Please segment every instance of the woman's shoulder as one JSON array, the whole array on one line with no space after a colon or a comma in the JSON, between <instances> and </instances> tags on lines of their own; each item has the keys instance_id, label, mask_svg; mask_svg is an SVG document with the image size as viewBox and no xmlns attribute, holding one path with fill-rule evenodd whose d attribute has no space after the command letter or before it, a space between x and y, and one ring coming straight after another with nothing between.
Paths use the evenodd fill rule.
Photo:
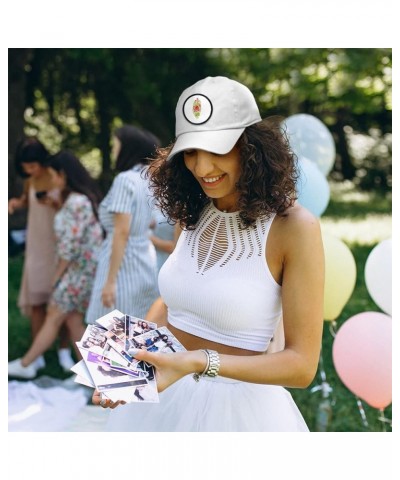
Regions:
<instances>
[{"instance_id":1,"label":"woman's shoulder","mask_svg":"<svg viewBox=\"0 0 400 480\"><path fill-rule=\"evenodd\" d=\"M65 202L65 206L70 207L75 207L73 208L80 207L91 206L91 203L89 198L84 194L76 192L71 192L68 196Z\"/></svg>"},{"instance_id":2,"label":"woman's shoulder","mask_svg":"<svg viewBox=\"0 0 400 480\"><path fill-rule=\"evenodd\" d=\"M319 224L318 218L313 215L310 211L297 202L295 204L287 209L281 217L284 223L289 228L293 228L300 227L309 224Z\"/></svg>"},{"instance_id":3,"label":"woman's shoulder","mask_svg":"<svg viewBox=\"0 0 400 480\"><path fill-rule=\"evenodd\" d=\"M125 187L127 188L131 188L134 184L136 180L136 174L132 170L128 170L118 173L114 178L112 187L117 188Z\"/></svg>"},{"instance_id":4,"label":"woman's shoulder","mask_svg":"<svg viewBox=\"0 0 400 480\"><path fill-rule=\"evenodd\" d=\"M320 228L320 223L318 218L314 216L311 212L296 202L293 206L288 208L283 215L276 216L275 222L275 231L283 245L296 245L309 239L316 237L320 237L321 233Z\"/></svg>"}]
</instances>

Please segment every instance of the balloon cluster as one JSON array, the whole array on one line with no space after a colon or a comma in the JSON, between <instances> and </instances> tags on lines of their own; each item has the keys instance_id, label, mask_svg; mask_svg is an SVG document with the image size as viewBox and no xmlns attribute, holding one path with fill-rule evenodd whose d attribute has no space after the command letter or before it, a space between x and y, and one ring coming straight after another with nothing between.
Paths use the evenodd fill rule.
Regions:
<instances>
[{"instance_id":1,"label":"balloon cluster","mask_svg":"<svg viewBox=\"0 0 400 480\"><path fill-rule=\"evenodd\" d=\"M379 243L370 253L366 262L364 275L367 289L371 297L384 313L371 311L363 312L355 315L346 320L336 334L333 344L333 362L339 377L349 390L371 406L382 411L391 404L392 398L392 331L391 262L391 238Z\"/></svg>"},{"instance_id":2,"label":"balloon cluster","mask_svg":"<svg viewBox=\"0 0 400 480\"><path fill-rule=\"evenodd\" d=\"M299 176L297 184L297 193L299 203L312 212L315 216L319 217L323 214L327 207L330 199L330 191L328 182L326 177L333 167L335 158L335 144L331 133L321 120L309 114L296 114L287 118L284 122L284 129L288 137L289 143L298 160L298 172Z\"/></svg>"},{"instance_id":3,"label":"balloon cluster","mask_svg":"<svg viewBox=\"0 0 400 480\"><path fill-rule=\"evenodd\" d=\"M359 313L346 320L338 331L335 331L336 321L352 295L356 282L356 262L350 249L339 239L324 233L323 238L325 261L324 319L330 323L330 329L334 339L332 350L334 366L339 377L344 384L357 398L361 414L364 414L359 398L382 412L391 402L392 395L391 384L391 328L392 324L391 291L391 239L382 241L369 254L365 267L365 280L368 292L375 303L384 313L367 311ZM330 201L330 190L326 177L333 167L335 156L335 146L333 138L327 127L317 118L308 114L296 114L287 118L284 122L283 128L287 135L292 150L298 158L298 176L297 188L298 202L318 217L324 213ZM320 364L322 383L311 391L323 390L325 400L332 390L327 382L321 355Z\"/></svg>"}]
</instances>

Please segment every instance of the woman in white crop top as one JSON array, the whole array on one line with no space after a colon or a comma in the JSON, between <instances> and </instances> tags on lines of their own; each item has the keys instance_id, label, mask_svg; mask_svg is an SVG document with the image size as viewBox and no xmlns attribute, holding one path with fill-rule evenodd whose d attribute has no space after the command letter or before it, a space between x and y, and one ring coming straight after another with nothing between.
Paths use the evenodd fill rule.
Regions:
<instances>
[{"instance_id":1,"label":"woman in white crop top","mask_svg":"<svg viewBox=\"0 0 400 480\"><path fill-rule=\"evenodd\" d=\"M319 223L310 213L295 202L297 173L294 156L279 125L262 120L253 95L244 85L224 77L207 77L185 90L180 97L176 109L176 140L173 146L159 151L159 157L150 169L150 180L163 213L181 225L182 231L175 249L160 271L159 288L167 313L166 324L188 351L165 355L140 350L135 357L155 365L160 404L130 404L114 409L121 403L103 399L101 406L112 408L107 429L114 431L309 431L302 416L285 387L304 388L311 383L316 373L321 343L323 320L324 259ZM285 345L282 351L265 354L278 323L283 318ZM93 397L94 404L100 404L101 397L97 390Z\"/></svg>"}]
</instances>

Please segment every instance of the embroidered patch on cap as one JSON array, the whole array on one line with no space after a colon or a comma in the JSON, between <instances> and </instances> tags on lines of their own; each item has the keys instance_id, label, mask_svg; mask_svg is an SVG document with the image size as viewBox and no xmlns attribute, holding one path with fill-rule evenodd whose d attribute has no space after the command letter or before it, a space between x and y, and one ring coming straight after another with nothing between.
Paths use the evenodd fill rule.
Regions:
<instances>
[{"instance_id":1,"label":"embroidered patch on cap","mask_svg":"<svg viewBox=\"0 0 400 480\"><path fill-rule=\"evenodd\" d=\"M187 121L193 124L198 125L206 123L210 118L213 111L213 107L211 101L205 96L201 94L193 94L186 99L183 105L183 114Z\"/></svg>"}]
</instances>

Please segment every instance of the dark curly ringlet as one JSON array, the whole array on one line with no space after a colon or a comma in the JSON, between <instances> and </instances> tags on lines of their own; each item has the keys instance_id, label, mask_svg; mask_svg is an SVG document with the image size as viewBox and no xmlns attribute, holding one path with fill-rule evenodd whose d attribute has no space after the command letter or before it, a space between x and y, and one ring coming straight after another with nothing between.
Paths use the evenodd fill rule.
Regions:
<instances>
[{"instance_id":1,"label":"dark curly ringlet","mask_svg":"<svg viewBox=\"0 0 400 480\"><path fill-rule=\"evenodd\" d=\"M267 218L274 213L284 216L287 209L293 205L296 199L297 159L290 147L286 134L282 129L281 119L277 117L271 117L246 128L238 142L240 152L241 174L237 186L239 194L238 207L243 228L254 226L257 218ZM173 145L166 148L159 148L154 162L150 165L148 173L151 185L158 204L164 214L174 222L179 222L182 227L190 230L194 229L204 208L211 201L205 194L200 185L185 165L182 152L174 156L170 161L165 161Z\"/></svg>"}]
</instances>

